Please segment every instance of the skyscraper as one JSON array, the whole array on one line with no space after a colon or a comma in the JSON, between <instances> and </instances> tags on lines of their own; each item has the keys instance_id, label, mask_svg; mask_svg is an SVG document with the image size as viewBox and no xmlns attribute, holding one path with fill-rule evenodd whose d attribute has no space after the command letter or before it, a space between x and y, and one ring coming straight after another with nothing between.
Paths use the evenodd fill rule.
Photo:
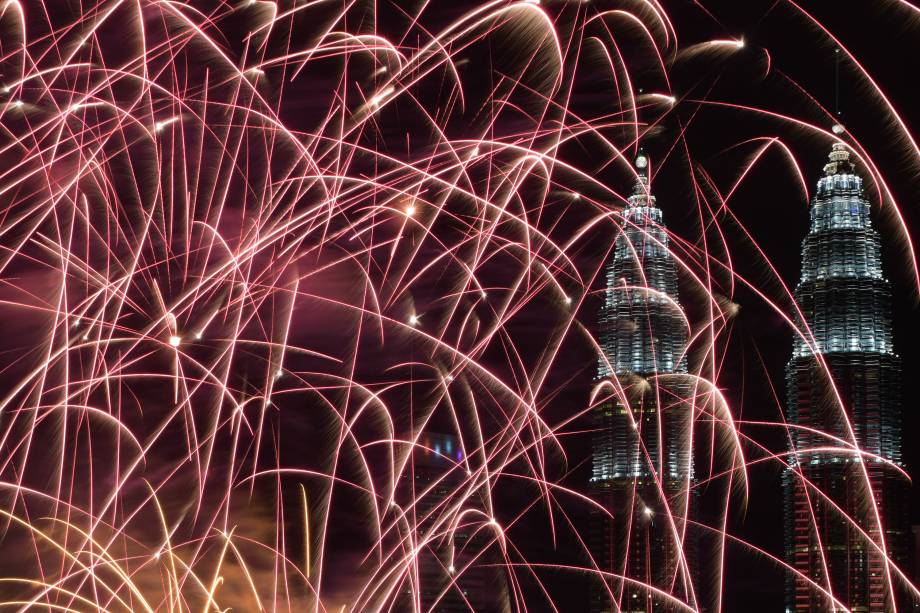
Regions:
<instances>
[{"instance_id":1,"label":"skyscraper","mask_svg":"<svg viewBox=\"0 0 920 613\"><path fill-rule=\"evenodd\" d=\"M668 609L664 598L654 590L661 590L688 603L692 601L691 559L686 520L692 481L691 439L692 405L687 401L689 389L685 353L688 333L686 319L678 302L677 269L670 253L661 211L649 189L646 157L641 155L636 162L638 179L623 214L623 228L615 243L613 257L607 268L607 290L599 321L599 341L606 359L600 360L598 384L602 400L595 409L591 494L609 513L594 512L591 519L590 548L595 563L608 579L591 583L590 611L643 612Z\"/></svg>"},{"instance_id":2,"label":"skyscraper","mask_svg":"<svg viewBox=\"0 0 920 613\"><path fill-rule=\"evenodd\" d=\"M795 297L806 325L794 343L793 355L787 367L788 408L793 450L785 476L786 559L803 577L787 576L787 611L833 610L841 605L853 611L885 611L891 609L890 580L884 550L899 566L906 561L910 525L907 516L906 479L897 472L901 463L900 362L892 345L890 287L882 272L879 237L870 222L870 204L864 195L863 180L858 174L843 143L834 145L812 203L810 230L802 245L803 266ZM849 447L854 438L859 450Z\"/></svg>"},{"instance_id":3,"label":"skyscraper","mask_svg":"<svg viewBox=\"0 0 920 613\"><path fill-rule=\"evenodd\" d=\"M396 496L409 509L407 519L414 525L417 533L428 536L433 531L435 535L418 553L413 580L407 581L396 610L412 611L417 603L422 611L440 613L506 613L510 606L507 585L491 530L482 530L481 514L463 514L462 510L485 510L479 493L471 491L464 465L464 454L458 438L449 434L425 433L411 458L410 477ZM414 596L413 589L419 589L418 598Z\"/></svg>"}]
</instances>

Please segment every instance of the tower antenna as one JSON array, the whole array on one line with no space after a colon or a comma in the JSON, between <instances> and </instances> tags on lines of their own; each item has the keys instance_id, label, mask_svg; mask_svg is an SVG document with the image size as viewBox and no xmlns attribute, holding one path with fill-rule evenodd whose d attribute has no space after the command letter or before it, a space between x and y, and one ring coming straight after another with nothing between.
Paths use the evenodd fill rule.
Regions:
<instances>
[{"instance_id":1,"label":"tower antenna","mask_svg":"<svg viewBox=\"0 0 920 613\"><path fill-rule=\"evenodd\" d=\"M842 113L840 109L840 49L835 47L834 80L834 116L835 122L832 128L832 132L839 136L845 132L845 128L840 120Z\"/></svg>"},{"instance_id":2,"label":"tower antenna","mask_svg":"<svg viewBox=\"0 0 920 613\"><path fill-rule=\"evenodd\" d=\"M835 47L835 69L834 73L835 85L835 116L839 117L841 113L840 108L840 49Z\"/></svg>"}]
</instances>

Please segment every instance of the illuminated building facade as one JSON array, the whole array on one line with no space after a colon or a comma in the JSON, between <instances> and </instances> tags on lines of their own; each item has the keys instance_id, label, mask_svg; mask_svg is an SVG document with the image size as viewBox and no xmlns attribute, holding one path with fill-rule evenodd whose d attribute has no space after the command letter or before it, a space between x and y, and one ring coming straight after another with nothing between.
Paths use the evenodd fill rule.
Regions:
<instances>
[{"instance_id":1,"label":"illuminated building facade","mask_svg":"<svg viewBox=\"0 0 920 613\"><path fill-rule=\"evenodd\" d=\"M507 583L499 565L498 545L493 542L494 531L482 529L482 512L485 506L473 483L469 480L463 450L457 438L451 435L431 433L423 435L406 469L411 474L411 487L397 493L407 511L407 521L414 525L416 534L431 536L418 554L414 571L403 593L403 599L395 610L406 611L416 610L443 613L508 613L509 605ZM474 508L478 513L462 513ZM419 593L415 599L415 588Z\"/></svg>"},{"instance_id":2,"label":"illuminated building facade","mask_svg":"<svg viewBox=\"0 0 920 613\"><path fill-rule=\"evenodd\" d=\"M693 602L690 568L694 568L692 539L688 536L686 518L691 505L692 463L690 446L692 417L685 353L688 333L686 319L678 301L678 278L661 212L649 190L645 156L637 158L638 181L623 213L623 228L615 243L613 256L607 268L607 290L599 321L599 341L605 357L599 364L601 399L595 410L590 495L613 515L593 512L589 536L591 553L598 568L609 576L607 582L592 581L589 610L593 612L642 612L668 610L665 600L648 587L659 589L685 602Z\"/></svg>"},{"instance_id":3,"label":"illuminated building facade","mask_svg":"<svg viewBox=\"0 0 920 613\"><path fill-rule=\"evenodd\" d=\"M900 361L892 346L890 287L882 272L879 236L870 223L870 206L847 149L835 143L811 206L811 228L802 245L803 267L795 297L806 325L794 343L793 355L787 367L788 408L793 451L785 477L786 560L801 576L788 575L786 591L787 611L849 610L878 612L892 610L889 577L883 548L897 565L902 567L908 555L909 533L906 481L897 471L901 463ZM862 453L844 449L855 439ZM822 589L833 595L836 605Z\"/></svg>"}]
</instances>

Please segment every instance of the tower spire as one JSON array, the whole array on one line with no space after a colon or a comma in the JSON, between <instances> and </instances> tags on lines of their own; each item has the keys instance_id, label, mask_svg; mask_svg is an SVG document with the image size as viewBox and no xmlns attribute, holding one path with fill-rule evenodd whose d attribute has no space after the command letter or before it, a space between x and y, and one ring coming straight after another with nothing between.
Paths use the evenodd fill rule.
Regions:
<instances>
[{"instance_id":1,"label":"tower spire","mask_svg":"<svg viewBox=\"0 0 920 613\"><path fill-rule=\"evenodd\" d=\"M834 73L835 77L835 116L839 118L841 114L840 107L840 49L835 47L835 69Z\"/></svg>"},{"instance_id":2,"label":"tower spire","mask_svg":"<svg viewBox=\"0 0 920 613\"><path fill-rule=\"evenodd\" d=\"M832 127L832 132L840 137L846 130L844 126L841 122L842 112L840 109L840 49L835 47L834 87L834 114L835 122Z\"/></svg>"}]
</instances>

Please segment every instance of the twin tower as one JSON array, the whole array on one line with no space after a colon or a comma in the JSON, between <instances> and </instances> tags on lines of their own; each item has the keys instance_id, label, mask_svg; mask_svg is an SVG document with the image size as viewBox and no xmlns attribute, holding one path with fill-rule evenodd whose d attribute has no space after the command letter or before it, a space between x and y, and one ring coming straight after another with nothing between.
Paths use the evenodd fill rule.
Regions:
<instances>
[{"instance_id":1,"label":"twin tower","mask_svg":"<svg viewBox=\"0 0 920 613\"><path fill-rule=\"evenodd\" d=\"M786 611L889 611L906 588L901 570L908 556L907 480L901 471L900 363L892 344L890 287L882 272L879 236L870 223L870 205L847 149L835 143L811 206L811 225L802 247L802 274L795 291L797 330L787 376L789 448L783 478L785 523ZM700 529L693 463L694 417L710 420L712 402L695 401L712 394L702 381L688 373L686 356L690 327L679 302L677 271L662 216L648 185L646 157L636 159L638 180L622 216L622 225L607 272L607 290L599 321L599 341L603 351L595 400L591 494L600 508L592 513L589 538L592 563L604 579L591 582L590 611L649 612L707 608L698 591L706 579L700 576L701 544L717 541Z\"/></svg>"}]
</instances>

